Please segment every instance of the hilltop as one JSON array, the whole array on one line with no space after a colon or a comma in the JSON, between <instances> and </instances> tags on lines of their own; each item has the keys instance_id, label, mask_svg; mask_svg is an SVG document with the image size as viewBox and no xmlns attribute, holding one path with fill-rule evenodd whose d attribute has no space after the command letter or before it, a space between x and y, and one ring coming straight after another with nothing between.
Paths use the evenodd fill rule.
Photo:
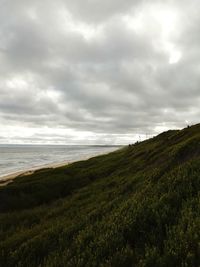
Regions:
<instances>
[{"instance_id":1,"label":"hilltop","mask_svg":"<svg viewBox=\"0 0 200 267\"><path fill-rule=\"evenodd\" d=\"M54 169L43 169L25 177L19 177L7 186L0 188L0 260L1 266L48 267L99 267L127 267L131 266L144 267L199 267L200 257L200 124L181 130L171 130L163 133L149 140L125 147L109 154L74 163L70 165Z\"/></svg>"}]
</instances>

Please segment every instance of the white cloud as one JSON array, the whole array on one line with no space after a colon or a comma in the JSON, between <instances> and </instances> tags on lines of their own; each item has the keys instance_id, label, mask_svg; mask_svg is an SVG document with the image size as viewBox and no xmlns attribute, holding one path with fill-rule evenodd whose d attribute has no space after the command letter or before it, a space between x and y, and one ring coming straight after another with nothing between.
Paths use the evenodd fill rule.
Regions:
<instances>
[{"instance_id":1,"label":"white cloud","mask_svg":"<svg viewBox=\"0 0 200 267\"><path fill-rule=\"evenodd\" d=\"M42 1L9 0L1 2L0 17L0 116L1 142L39 142L43 139L47 142L76 143L109 143L122 143L144 137L148 134L154 134L168 128L175 128L198 122L200 98L199 91L200 74L199 59L200 55L199 44L199 16L198 12L200 5L197 0L191 5L188 1L130 1L115 0L109 1L82 1L78 0L70 1L59 0L55 1L46 0Z\"/></svg>"}]
</instances>

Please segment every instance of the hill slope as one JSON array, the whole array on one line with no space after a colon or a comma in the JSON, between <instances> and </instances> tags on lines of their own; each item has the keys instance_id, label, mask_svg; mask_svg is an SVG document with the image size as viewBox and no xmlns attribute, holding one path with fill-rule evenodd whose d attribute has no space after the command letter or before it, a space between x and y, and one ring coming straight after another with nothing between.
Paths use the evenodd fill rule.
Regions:
<instances>
[{"instance_id":1,"label":"hill slope","mask_svg":"<svg viewBox=\"0 0 200 267\"><path fill-rule=\"evenodd\" d=\"M174 267L183 266L200 267L200 124L180 131L169 131L149 140L124 148L110 154L75 163L65 167L43 170L26 177L17 178L12 184L0 189L0 266L27 266L31 267L40 266L51 267L76 266L127 267L131 266Z\"/></svg>"}]
</instances>

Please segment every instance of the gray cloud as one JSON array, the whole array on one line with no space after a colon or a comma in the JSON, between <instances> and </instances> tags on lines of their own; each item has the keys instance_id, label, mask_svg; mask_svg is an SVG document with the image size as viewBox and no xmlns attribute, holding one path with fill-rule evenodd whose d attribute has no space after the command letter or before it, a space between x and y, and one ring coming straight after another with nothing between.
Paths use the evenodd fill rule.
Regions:
<instances>
[{"instance_id":1,"label":"gray cloud","mask_svg":"<svg viewBox=\"0 0 200 267\"><path fill-rule=\"evenodd\" d=\"M137 6L138 2L142 2L143 1L133 0L126 0L128 1L118 0L119 1L111 0L110 1L102 0L103 1L95 0L92 1L88 0L84 1L84 2L80 0L76 0L72 1L69 0L65 2L66 4L67 9L73 14L73 16L77 17L81 20L86 21L90 23L99 23L103 21L108 20L112 17L117 15L121 15L130 11L130 9L134 9Z\"/></svg>"},{"instance_id":2,"label":"gray cloud","mask_svg":"<svg viewBox=\"0 0 200 267\"><path fill-rule=\"evenodd\" d=\"M0 19L0 126L10 130L8 136L6 130L1 135L1 140L10 138L10 142L25 140L34 141L45 139L49 142L50 137L56 142L67 142L86 139L88 143L96 143L108 140L113 143L122 142L127 142L139 134L149 133L154 134L171 127L175 128L198 122L200 98L199 87L200 78L199 21L198 9L200 5L197 0L191 5L186 1L144 1L78 1L35 1L1 1ZM60 129L74 132L61 134ZM18 135L11 134L17 128ZM28 136L22 136L25 128Z\"/></svg>"}]
</instances>

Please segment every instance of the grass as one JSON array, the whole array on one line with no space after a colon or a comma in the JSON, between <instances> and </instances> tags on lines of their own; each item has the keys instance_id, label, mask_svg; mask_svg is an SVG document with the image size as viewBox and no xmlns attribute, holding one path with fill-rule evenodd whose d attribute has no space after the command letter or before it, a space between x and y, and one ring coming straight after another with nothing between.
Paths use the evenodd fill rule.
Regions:
<instances>
[{"instance_id":1,"label":"grass","mask_svg":"<svg viewBox=\"0 0 200 267\"><path fill-rule=\"evenodd\" d=\"M200 255L200 125L196 125L180 131L169 131L143 142L123 148L115 152L55 169L46 169L38 171L29 176L17 178L14 182L0 189L0 260L1 266L57 267L61 266L114 267L134 266L143 267L199 267Z\"/></svg>"}]
</instances>

